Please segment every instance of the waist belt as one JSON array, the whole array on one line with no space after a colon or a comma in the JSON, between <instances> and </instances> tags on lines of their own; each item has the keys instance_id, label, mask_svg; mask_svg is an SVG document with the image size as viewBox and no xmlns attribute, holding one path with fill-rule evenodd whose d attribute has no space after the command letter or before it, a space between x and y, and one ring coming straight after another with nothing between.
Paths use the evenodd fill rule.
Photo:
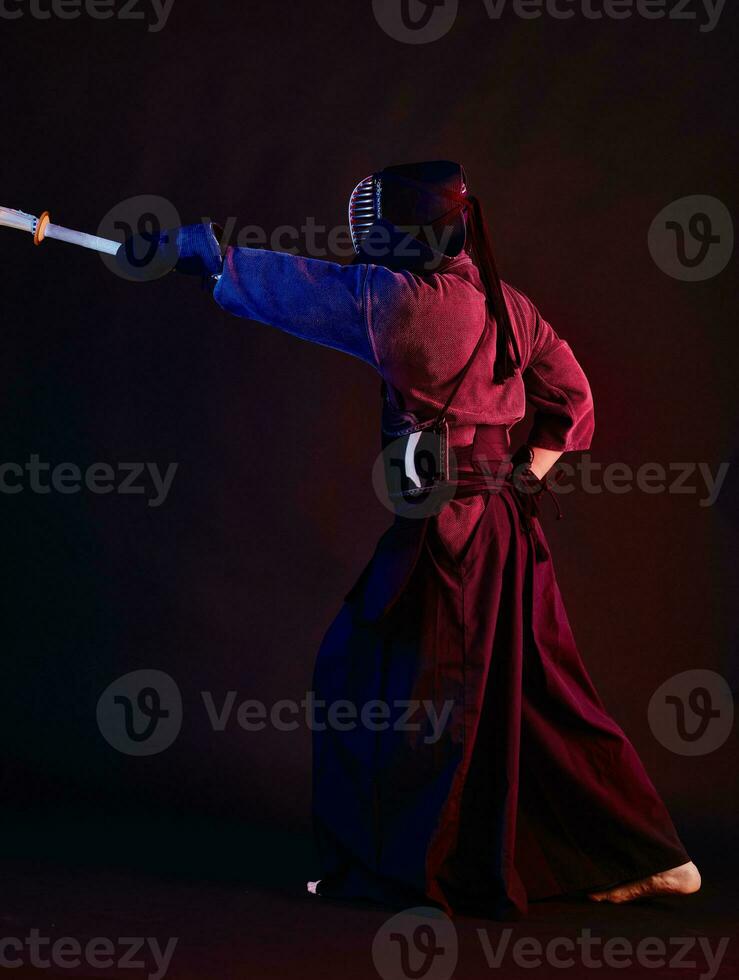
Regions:
<instances>
[{"instance_id":1,"label":"waist belt","mask_svg":"<svg viewBox=\"0 0 739 980\"><path fill-rule=\"evenodd\" d=\"M518 511L522 529L529 536L536 560L540 562L549 558L549 552L536 526L539 510L538 497L543 491L551 496L557 510L558 519L562 517L561 510L549 484L545 481L540 484L540 490L534 494L528 489L515 487L514 466L511 458L509 434L507 426L478 426L472 444L458 447L454 452L457 468L454 493L456 500L484 493L496 493L505 488L511 491L510 498Z\"/></svg>"},{"instance_id":2,"label":"waist belt","mask_svg":"<svg viewBox=\"0 0 739 980\"><path fill-rule=\"evenodd\" d=\"M509 429L504 425L480 425L475 428L472 442L455 448L453 434L451 440L456 472L453 481L456 487L455 497L460 498L484 492L497 492L503 487L513 468L511 461Z\"/></svg>"}]
</instances>

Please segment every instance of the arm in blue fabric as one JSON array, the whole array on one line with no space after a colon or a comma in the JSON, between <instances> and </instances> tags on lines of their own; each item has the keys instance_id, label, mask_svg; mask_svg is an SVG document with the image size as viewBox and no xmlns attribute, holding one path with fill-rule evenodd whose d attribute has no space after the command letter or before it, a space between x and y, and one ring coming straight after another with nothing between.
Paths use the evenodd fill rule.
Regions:
<instances>
[{"instance_id":1,"label":"arm in blue fabric","mask_svg":"<svg viewBox=\"0 0 739 980\"><path fill-rule=\"evenodd\" d=\"M142 233L128 238L118 251L116 258L125 277L145 281L157 278L174 270L185 274L198 276L206 283L213 280L220 274L223 262L220 248L212 223L201 223L153 234Z\"/></svg>"},{"instance_id":2,"label":"arm in blue fabric","mask_svg":"<svg viewBox=\"0 0 739 980\"><path fill-rule=\"evenodd\" d=\"M214 290L214 297L221 307L238 316L258 321L310 342L350 354L376 367L376 362L369 339L365 298L366 283L371 266L360 264L344 266L330 262L260 249L229 248L226 253L222 274Z\"/></svg>"},{"instance_id":3,"label":"arm in blue fabric","mask_svg":"<svg viewBox=\"0 0 739 980\"><path fill-rule=\"evenodd\" d=\"M205 279L219 275L222 269L223 262L220 246L216 237L212 223L202 223L179 228L176 234L176 239L178 259L175 268L178 272L200 276Z\"/></svg>"}]
</instances>

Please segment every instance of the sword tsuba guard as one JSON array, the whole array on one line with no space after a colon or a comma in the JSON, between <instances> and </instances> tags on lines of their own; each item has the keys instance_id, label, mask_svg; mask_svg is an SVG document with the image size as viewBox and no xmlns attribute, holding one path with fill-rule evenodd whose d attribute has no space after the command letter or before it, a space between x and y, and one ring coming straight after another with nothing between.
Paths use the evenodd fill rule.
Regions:
<instances>
[{"instance_id":1,"label":"sword tsuba guard","mask_svg":"<svg viewBox=\"0 0 739 980\"><path fill-rule=\"evenodd\" d=\"M44 211L39 217L34 228L33 240L35 245L38 246L42 243L45 237L46 230L50 222L50 215L48 211Z\"/></svg>"}]
</instances>

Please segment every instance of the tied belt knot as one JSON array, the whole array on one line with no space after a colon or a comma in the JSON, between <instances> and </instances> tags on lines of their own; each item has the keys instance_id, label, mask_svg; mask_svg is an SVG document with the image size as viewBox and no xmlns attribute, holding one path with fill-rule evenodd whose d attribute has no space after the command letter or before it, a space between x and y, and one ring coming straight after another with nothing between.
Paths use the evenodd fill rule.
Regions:
<instances>
[{"instance_id":1,"label":"tied belt knot","mask_svg":"<svg viewBox=\"0 0 739 980\"><path fill-rule=\"evenodd\" d=\"M516 464L510 452L510 441L508 427L502 426L477 426L472 443L455 446L453 429L451 443L456 460L455 499L463 499L477 494L497 492L508 489L518 512L522 528L530 539L537 561L546 561L549 557L549 552L535 524L540 517L540 502L545 493L554 503L558 521L563 517L560 505L553 489L559 478L559 473L550 479L539 480L526 464Z\"/></svg>"}]
</instances>

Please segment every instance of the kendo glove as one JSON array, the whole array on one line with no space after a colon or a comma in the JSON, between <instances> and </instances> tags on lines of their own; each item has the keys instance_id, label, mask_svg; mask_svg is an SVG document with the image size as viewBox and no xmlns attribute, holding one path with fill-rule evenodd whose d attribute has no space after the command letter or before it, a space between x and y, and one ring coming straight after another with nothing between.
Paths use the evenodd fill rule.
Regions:
<instances>
[{"instance_id":1,"label":"kendo glove","mask_svg":"<svg viewBox=\"0 0 739 980\"><path fill-rule=\"evenodd\" d=\"M550 480L546 477L541 481L531 469L534 456L532 448L524 443L512 457L511 461L513 468L509 478L514 491L514 497L518 507L522 526L525 532L529 534L538 560L543 562L548 556L548 552L541 537L536 532L535 522L539 515L542 494L547 493L552 499L557 509L557 518L561 519L563 515L552 489L557 477Z\"/></svg>"},{"instance_id":2,"label":"kendo glove","mask_svg":"<svg viewBox=\"0 0 739 980\"><path fill-rule=\"evenodd\" d=\"M510 478L522 511L522 516L530 522L539 515L539 498L546 488L546 484L535 475L531 469L531 465L533 461L533 450L524 443L511 458L513 468Z\"/></svg>"},{"instance_id":3,"label":"kendo glove","mask_svg":"<svg viewBox=\"0 0 739 980\"><path fill-rule=\"evenodd\" d=\"M121 247L115 257L125 278L141 281L155 280L173 270L184 274L200 277L204 287L213 288L222 272L223 260L217 234L223 231L215 224L203 222L170 231L139 234L128 239Z\"/></svg>"},{"instance_id":4,"label":"kendo glove","mask_svg":"<svg viewBox=\"0 0 739 980\"><path fill-rule=\"evenodd\" d=\"M216 230L222 234L222 230L212 223L202 223L195 225L186 226L177 230L175 238L178 256L174 269L180 273L199 276L205 281L215 280L222 273L223 261L220 245L216 235Z\"/></svg>"}]
</instances>

